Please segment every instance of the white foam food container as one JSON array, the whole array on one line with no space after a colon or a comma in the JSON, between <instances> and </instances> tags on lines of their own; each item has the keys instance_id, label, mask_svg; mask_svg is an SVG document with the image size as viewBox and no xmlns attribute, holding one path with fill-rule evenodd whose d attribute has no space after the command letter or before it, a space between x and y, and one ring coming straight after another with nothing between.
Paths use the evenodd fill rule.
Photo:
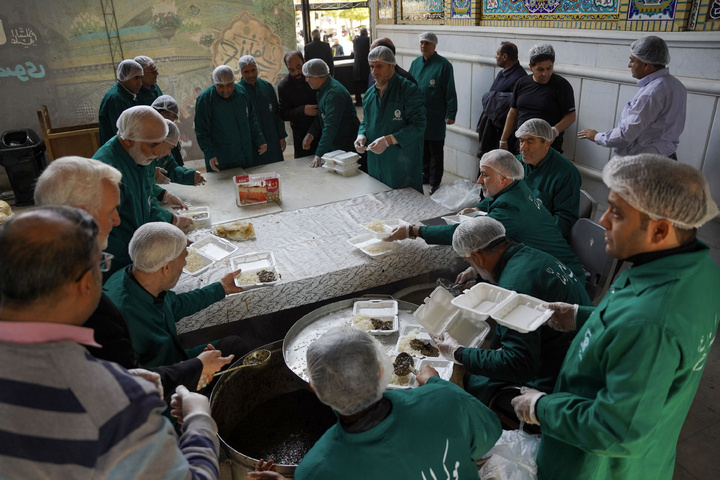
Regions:
<instances>
[{"instance_id":1,"label":"white foam food container","mask_svg":"<svg viewBox=\"0 0 720 480\"><path fill-rule=\"evenodd\" d=\"M454 296L443 287L437 287L417 310L413 314L414 318L430 333L439 337L445 330L462 345L473 348L480 347L490 331L489 325L483 321L472 318L452 303Z\"/></svg>"},{"instance_id":2,"label":"white foam food container","mask_svg":"<svg viewBox=\"0 0 720 480\"><path fill-rule=\"evenodd\" d=\"M405 337L412 336L424 341L429 341L432 345L436 346L429 333L424 327L417 325L404 325L400 328L399 333L398 340L395 347L394 354L396 355L401 352L401 343ZM439 352L437 357L427 357L418 353L406 352L408 353L417 359L427 358L431 358L435 359L442 358Z\"/></svg>"},{"instance_id":3,"label":"white foam food container","mask_svg":"<svg viewBox=\"0 0 720 480\"><path fill-rule=\"evenodd\" d=\"M353 152L342 152L341 154L333 155L332 159L338 166L357 165L360 158L360 156Z\"/></svg>"},{"instance_id":4,"label":"white foam food container","mask_svg":"<svg viewBox=\"0 0 720 480\"><path fill-rule=\"evenodd\" d=\"M328 152L324 154L321 158L324 160L329 159L334 160L335 157L346 153L345 151L341 150L336 150L334 151Z\"/></svg>"},{"instance_id":5,"label":"white foam food container","mask_svg":"<svg viewBox=\"0 0 720 480\"><path fill-rule=\"evenodd\" d=\"M372 257L379 257L387 254L394 253L402 246L397 242L385 242L381 239L377 238L374 232L360 235L352 238L348 240L349 243L366 254ZM383 251L373 252L372 247L376 245L383 246Z\"/></svg>"},{"instance_id":6,"label":"white foam food container","mask_svg":"<svg viewBox=\"0 0 720 480\"><path fill-rule=\"evenodd\" d=\"M337 165L333 168L335 173L346 177L356 175L359 171L359 164L355 164L353 165L345 166Z\"/></svg>"},{"instance_id":7,"label":"white foam food container","mask_svg":"<svg viewBox=\"0 0 720 480\"><path fill-rule=\"evenodd\" d=\"M270 252L261 252L243 255L231 258L231 265L234 272L238 269L242 269L242 273L255 273L264 270L272 271L276 275L276 280L271 282L262 282L251 284L238 284L236 276L235 284L245 290L255 289L268 286L272 286L278 283L280 279L280 275L277 270L274 255Z\"/></svg>"},{"instance_id":8,"label":"white foam food container","mask_svg":"<svg viewBox=\"0 0 720 480\"><path fill-rule=\"evenodd\" d=\"M443 358L423 358L415 362L414 368L419 372L424 365L428 365L433 368L438 372L439 377L449 382L453 372L453 362ZM397 385L392 383L388 384L388 389L407 389L419 387L415 374L411 373L409 375L409 380L407 385Z\"/></svg>"},{"instance_id":9,"label":"white foam food container","mask_svg":"<svg viewBox=\"0 0 720 480\"><path fill-rule=\"evenodd\" d=\"M452 304L462 310L468 315L474 319L484 321L491 316L498 306L515 294L515 292L497 286L482 282L467 290L461 295L452 299Z\"/></svg>"},{"instance_id":10,"label":"white foam food container","mask_svg":"<svg viewBox=\"0 0 720 480\"><path fill-rule=\"evenodd\" d=\"M204 206L198 207L191 207L186 210L180 210L176 212L179 216L189 218L194 221L190 229L203 228L211 228L211 216L209 208L210 207Z\"/></svg>"},{"instance_id":11,"label":"white foam food container","mask_svg":"<svg viewBox=\"0 0 720 480\"><path fill-rule=\"evenodd\" d=\"M218 261L223 259L237 251L238 247L226 240L214 235L208 235L189 246L188 249L197 250L214 261Z\"/></svg>"},{"instance_id":12,"label":"white foam food container","mask_svg":"<svg viewBox=\"0 0 720 480\"><path fill-rule=\"evenodd\" d=\"M446 223L447 224L451 225L452 224L458 224L470 219L474 217L473 216L467 215L452 215L448 216L445 216L441 217Z\"/></svg>"},{"instance_id":13,"label":"white foam food container","mask_svg":"<svg viewBox=\"0 0 720 480\"><path fill-rule=\"evenodd\" d=\"M522 333L527 333L535 330L547 321L552 315L553 311L542 307L546 302L530 296L522 294L516 294L501 304L492 314L493 319L499 324Z\"/></svg>"},{"instance_id":14,"label":"white foam food container","mask_svg":"<svg viewBox=\"0 0 720 480\"><path fill-rule=\"evenodd\" d=\"M380 220L383 224L383 232L377 232L368 228L368 225L373 222L368 222L361 224L361 227L375 235L377 239L378 238L383 239L389 237L394 229L400 226L406 226L410 224L402 219L391 219L389 220Z\"/></svg>"},{"instance_id":15,"label":"white foam food container","mask_svg":"<svg viewBox=\"0 0 720 480\"><path fill-rule=\"evenodd\" d=\"M190 275L196 276L206 271L215 262L212 258L206 255L201 252L194 249L189 249L188 256L193 255L194 258L198 258L203 266L194 271L187 270L187 263L182 271Z\"/></svg>"},{"instance_id":16,"label":"white foam food container","mask_svg":"<svg viewBox=\"0 0 720 480\"><path fill-rule=\"evenodd\" d=\"M398 304L396 300L390 299L373 299L371 300L360 300L355 302L353 306L353 316L360 314L386 321L392 320L393 324L393 328L389 330L369 330L370 335L390 335L398 332Z\"/></svg>"}]
</instances>

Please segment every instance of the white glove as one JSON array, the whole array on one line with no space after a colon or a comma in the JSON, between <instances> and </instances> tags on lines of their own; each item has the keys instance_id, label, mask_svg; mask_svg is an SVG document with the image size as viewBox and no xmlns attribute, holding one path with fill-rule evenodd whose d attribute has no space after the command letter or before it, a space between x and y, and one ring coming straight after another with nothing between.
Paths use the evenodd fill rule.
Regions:
<instances>
[{"instance_id":1,"label":"white glove","mask_svg":"<svg viewBox=\"0 0 720 480\"><path fill-rule=\"evenodd\" d=\"M519 419L529 424L540 425L536 415L536 407L538 399L546 394L535 389L525 387L521 387L521 395L512 399L511 404L513 407L518 418Z\"/></svg>"},{"instance_id":2,"label":"white glove","mask_svg":"<svg viewBox=\"0 0 720 480\"><path fill-rule=\"evenodd\" d=\"M131 375L140 377L153 383L157 388L159 392L161 398L164 398L164 393L163 386L161 381L161 377L158 373L150 371L145 369L139 368L129 369L128 371Z\"/></svg>"},{"instance_id":3,"label":"white glove","mask_svg":"<svg viewBox=\"0 0 720 480\"><path fill-rule=\"evenodd\" d=\"M569 304L560 302L554 302L546 305L547 308L554 311L553 315L547 322L550 327L558 331L565 332L576 330L576 324L578 305Z\"/></svg>"},{"instance_id":4,"label":"white glove","mask_svg":"<svg viewBox=\"0 0 720 480\"><path fill-rule=\"evenodd\" d=\"M385 136L378 138L369 145L368 145L367 149L373 153L377 154L381 154L390 146Z\"/></svg>"},{"instance_id":5,"label":"white glove","mask_svg":"<svg viewBox=\"0 0 720 480\"><path fill-rule=\"evenodd\" d=\"M432 336L433 341L435 342L442 355L449 360L451 360L455 363L462 364L455 360L454 354L457 349L462 346L447 332L443 332L442 337Z\"/></svg>"},{"instance_id":6,"label":"white glove","mask_svg":"<svg viewBox=\"0 0 720 480\"><path fill-rule=\"evenodd\" d=\"M208 398L200 394L190 392L184 385L179 385L176 389L176 393L172 396L170 404L171 408L171 415L177 418L180 425L191 417L197 415L206 415L211 418Z\"/></svg>"},{"instance_id":7,"label":"white glove","mask_svg":"<svg viewBox=\"0 0 720 480\"><path fill-rule=\"evenodd\" d=\"M367 138L363 135L358 135L354 143L354 146L357 152L363 154L366 150L366 146Z\"/></svg>"}]
</instances>

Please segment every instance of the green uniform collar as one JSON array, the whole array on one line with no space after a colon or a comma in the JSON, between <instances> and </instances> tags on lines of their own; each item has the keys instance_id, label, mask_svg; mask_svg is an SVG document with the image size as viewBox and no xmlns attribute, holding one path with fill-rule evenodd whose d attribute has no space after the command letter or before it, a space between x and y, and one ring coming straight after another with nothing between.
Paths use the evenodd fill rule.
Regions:
<instances>
[{"instance_id":1,"label":"green uniform collar","mask_svg":"<svg viewBox=\"0 0 720 480\"><path fill-rule=\"evenodd\" d=\"M525 245L521 243L512 243L511 246L504 251L499 260L495 266L492 273L495 280L499 279L507 264L513 256L515 256Z\"/></svg>"}]
</instances>

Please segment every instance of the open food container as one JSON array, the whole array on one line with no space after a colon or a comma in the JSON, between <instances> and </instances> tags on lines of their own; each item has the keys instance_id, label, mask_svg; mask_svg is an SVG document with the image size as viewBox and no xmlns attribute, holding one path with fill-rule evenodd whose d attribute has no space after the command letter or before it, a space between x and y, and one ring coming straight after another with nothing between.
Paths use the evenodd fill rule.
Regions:
<instances>
[{"instance_id":1,"label":"open food container","mask_svg":"<svg viewBox=\"0 0 720 480\"><path fill-rule=\"evenodd\" d=\"M475 217L470 215L450 215L440 217L449 225L461 223ZM479 214L484 215L484 212L476 212Z\"/></svg>"},{"instance_id":2,"label":"open food container","mask_svg":"<svg viewBox=\"0 0 720 480\"><path fill-rule=\"evenodd\" d=\"M349 243L371 257L377 257L395 252L402 247L398 242L387 242L377 238L375 233L366 233L352 238L348 240Z\"/></svg>"},{"instance_id":3,"label":"open food container","mask_svg":"<svg viewBox=\"0 0 720 480\"><path fill-rule=\"evenodd\" d=\"M384 239L390 236L394 229L401 226L404 227L410 224L402 219L391 219L389 220L375 220L366 223L360 224L363 228L374 234L376 238Z\"/></svg>"},{"instance_id":4,"label":"open food container","mask_svg":"<svg viewBox=\"0 0 720 480\"><path fill-rule=\"evenodd\" d=\"M398 304L396 300L392 299L373 299L371 300L359 300L354 303L353 308L353 313L352 326L365 330L372 335L390 335L398 331ZM382 323L381 328L373 328L375 323Z\"/></svg>"},{"instance_id":5,"label":"open food container","mask_svg":"<svg viewBox=\"0 0 720 480\"><path fill-rule=\"evenodd\" d=\"M214 261L218 261L223 259L237 251L238 247L228 241L213 235L209 235L205 237L189 246L189 250L195 250L210 258Z\"/></svg>"},{"instance_id":6,"label":"open food container","mask_svg":"<svg viewBox=\"0 0 720 480\"><path fill-rule=\"evenodd\" d=\"M231 260L233 272L242 268L242 272L235 279L235 284L245 290L254 289L277 284L280 279L280 275L277 270L275 260L272 252L260 252L234 257Z\"/></svg>"},{"instance_id":7,"label":"open food container","mask_svg":"<svg viewBox=\"0 0 720 480\"><path fill-rule=\"evenodd\" d=\"M447 381L450 381L453 371L453 362L443 358L423 358L415 362L414 367L418 373L424 365L428 365L433 368L438 372L439 377ZM419 387L415 374L409 373L408 375L399 377L393 374L391 382L388 385L388 389L407 389Z\"/></svg>"},{"instance_id":8,"label":"open food container","mask_svg":"<svg viewBox=\"0 0 720 480\"><path fill-rule=\"evenodd\" d=\"M417 325L404 325L400 328L398 340L395 347L395 354L405 352L416 358L433 358L435 359L442 358L438 348L430 336L427 330L421 326ZM415 348L411 343L412 340L418 340L424 343L431 352L424 352Z\"/></svg>"},{"instance_id":9,"label":"open food container","mask_svg":"<svg viewBox=\"0 0 720 480\"><path fill-rule=\"evenodd\" d=\"M547 321L552 315L553 311L542 307L546 302L530 296L522 294L515 294L510 298L496 308L492 315L497 323L522 333L527 333L535 330Z\"/></svg>"},{"instance_id":10,"label":"open food container","mask_svg":"<svg viewBox=\"0 0 720 480\"><path fill-rule=\"evenodd\" d=\"M191 219L193 222L191 229L202 228L211 228L211 216L209 207L205 206L201 206L199 207L191 207L186 210L181 210L176 212L178 216L185 217Z\"/></svg>"},{"instance_id":11,"label":"open food container","mask_svg":"<svg viewBox=\"0 0 720 480\"><path fill-rule=\"evenodd\" d=\"M479 283L468 290L461 295L452 300L453 305L461 309L474 319L483 321L490 317L498 306L515 294L515 292L493 285L486 283Z\"/></svg>"},{"instance_id":12,"label":"open food container","mask_svg":"<svg viewBox=\"0 0 720 480\"><path fill-rule=\"evenodd\" d=\"M204 272L215 262L212 258L195 249L189 248L186 258L186 264L183 268L183 272L195 276Z\"/></svg>"},{"instance_id":13,"label":"open food container","mask_svg":"<svg viewBox=\"0 0 720 480\"><path fill-rule=\"evenodd\" d=\"M483 321L471 317L453 303L455 297L443 287L437 287L424 302L414 313L414 318L433 335L440 336L445 330L462 345L473 348L480 347L490 331L489 325Z\"/></svg>"}]
</instances>

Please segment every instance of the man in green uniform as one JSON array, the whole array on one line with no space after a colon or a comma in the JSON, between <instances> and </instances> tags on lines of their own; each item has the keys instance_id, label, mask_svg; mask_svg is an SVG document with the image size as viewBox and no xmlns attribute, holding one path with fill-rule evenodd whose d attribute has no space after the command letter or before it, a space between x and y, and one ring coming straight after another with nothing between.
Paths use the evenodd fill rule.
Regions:
<instances>
[{"instance_id":1,"label":"man in green uniform","mask_svg":"<svg viewBox=\"0 0 720 480\"><path fill-rule=\"evenodd\" d=\"M126 319L133 346L142 365L153 367L173 364L196 356L210 347L204 344L188 349L183 349L178 342L175 324L183 318L196 313L212 304L225 298L228 294L241 292L242 288L235 285L234 279L240 270L226 274L220 281L189 292L178 294L172 292L186 264L187 250L187 240L185 234L175 226L159 222L151 222L140 227L134 234L129 246L133 264L118 271L105 283L104 290ZM230 336L210 344L227 357L244 355L249 349L243 340L236 336Z\"/></svg>"},{"instance_id":2,"label":"man in green uniform","mask_svg":"<svg viewBox=\"0 0 720 480\"><path fill-rule=\"evenodd\" d=\"M544 120L537 118L528 120L519 127L515 134L520 144L520 154L516 157L522 162L525 173L524 179L534 196L540 199L545 207L553 216L557 225L565 238L569 238L571 230L578 218L580 196L581 176L573 163L550 146L554 136L551 125Z\"/></svg>"},{"instance_id":3,"label":"man in green uniform","mask_svg":"<svg viewBox=\"0 0 720 480\"><path fill-rule=\"evenodd\" d=\"M539 479L602 479L611 478L669 480L673 475L677 440L696 391L712 344L716 336L720 314L720 271L709 255L709 247L696 239L696 229L719 214L703 174L692 167L655 154L641 154L635 156L615 157L603 168L603 180L609 188L609 207L599 222L606 228L605 241L608 255L631 262L632 266L619 275L608 293L596 308L551 303L555 313L548 325L560 330L577 330L577 335L568 352L553 393L545 395L532 389L512 401L518 417L541 427L542 435L537 459Z\"/></svg>"},{"instance_id":4,"label":"man in green uniform","mask_svg":"<svg viewBox=\"0 0 720 480\"><path fill-rule=\"evenodd\" d=\"M431 195L440 186L444 169L444 146L446 131L446 125L454 124L457 111L457 96L455 88L453 67L451 63L435 51L438 41L437 36L431 32L425 32L420 35L420 48L422 55L418 57L412 62L409 72L417 81L419 87L424 94L427 123L424 138L423 171L425 183L429 183L431 188Z\"/></svg>"},{"instance_id":5,"label":"man in green uniform","mask_svg":"<svg viewBox=\"0 0 720 480\"><path fill-rule=\"evenodd\" d=\"M108 275L131 263L128 247L132 235L141 225L153 221L169 221L183 228L189 226L191 219L171 214L154 203L152 174L147 168L157 158L167 134L167 127L163 118L150 106L134 106L122 112L118 121L118 135L113 137L91 157L114 167L121 172L123 180L120 184L120 204L118 208L121 223L110 232L106 251L115 256Z\"/></svg>"},{"instance_id":6,"label":"man in green uniform","mask_svg":"<svg viewBox=\"0 0 720 480\"><path fill-rule=\"evenodd\" d=\"M214 69L212 76L213 85L204 90L197 98L195 112L195 130L199 146L204 154L207 171L218 171L239 167L250 167L256 165L253 151L257 150L262 155L267 149L267 143L257 120L252 103L244 89L235 83L234 73L228 65L221 65Z\"/></svg>"},{"instance_id":7,"label":"man in green uniform","mask_svg":"<svg viewBox=\"0 0 720 480\"><path fill-rule=\"evenodd\" d=\"M314 168L320 167L322 163L321 158L324 154L335 150L352 151L360 122L357 117L357 113L349 93L341 83L329 76L329 70L327 64L319 59L315 58L303 63L302 71L306 81L317 93L318 107L318 114L302 142L303 149L309 150L314 138L321 135L320 141L316 150L314 159L310 166Z\"/></svg>"},{"instance_id":8,"label":"man in green uniform","mask_svg":"<svg viewBox=\"0 0 720 480\"><path fill-rule=\"evenodd\" d=\"M137 56L133 60L141 65L143 70L142 86L141 87L137 94L136 103L139 105L152 105L154 100L163 94L157 82L158 74L159 74L158 69L153 59L147 56Z\"/></svg>"},{"instance_id":9,"label":"man in green uniform","mask_svg":"<svg viewBox=\"0 0 720 480\"><path fill-rule=\"evenodd\" d=\"M388 47L380 46L369 52L368 59L375 84L367 90L363 102L363 119L354 145L359 154L368 150L368 173L375 178L393 188L413 187L423 194L422 177L421 142L425 129L425 120L424 97L416 85L396 74L394 68L396 62L394 54ZM369 136L371 143L367 145Z\"/></svg>"},{"instance_id":10,"label":"man in green uniform","mask_svg":"<svg viewBox=\"0 0 720 480\"><path fill-rule=\"evenodd\" d=\"M141 65L133 60L124 60L117 66L117 82L106 93L102 99L98 114L99 124L99 144L104 144L114 136L118 129L116 124L118 119L123 111L138 104L137 99L137 95L142 85L143 77L143 69Z\"/></svg>"},{"instance_id":11,"label":"man in green uniform","mask_svg":"<svg viewBox=\"0 0 720 480\"><path fill-rule=\"evenodd\" d=\"M572 275L567 275L567 267L550 255L530 247L512 242L505 237L505 229L501 223L487 216L464 221L455 231L453 237L453 247L456 253L467 261L472 267L458 277L457 282L463 284L479 275L486 281L494 283L503 288L551 302L559 301L593 305L584 288L584 282ZM469 348L462 347L447 331L436 343L443 354L457 363L462 364L469 375L465 382L465 389L487 404L502 387L513 385L529 385L541 391L550 392L554 386L561 366L574 335L556 331L544 325L534 331L523 333L497 324L489 349Z\"/></svg>"},{"instance_id":12,"label":"man in green uniform","mask_svg":"<svg viewBox=\"0 0 720 480\"><path fill-rule=\"evenodd\" d=\"M339 421L327 431L308 452L295 470L294 478L320 480L341 478L345 480L366 479L450 478L467 479L479 477L476 461L491 449L501 434L500 423L493 412L459 387L438 377L436 371L429 366L423 366L417 377L420 388L401 390L386 390L393 371L392 363L377 340L364 331L349 327L338 327L326 332L307 348L307 361L310 384L320 400L338 413ZM282 479L276 472L251 472L247 477L265 479Z\"/></svg>"},{"instance_id":13,"label":"man in green uniform","mask_svg":"<svg viewBox=\"0 0 720 480\"><path fill-rule=\"evenodd\" d=\"M488 216L501 222L507 231L507 236L511 239L547 253L559 260L568 268L567 274L573 274L584 283L584 271L577 257L563 237L553 218L539 199L534 196L523 179L524 175L523 167L510 152L498 149L486 153L480 161L480 174L477 183L481 185L484 198L476 207L463 210L462 214L485 212ZM458 224L451 225L399 227L385 241L392 241L420 237L428 243L448 245L452 244L452 236Z\"/></svg>"},{"instance_id":14,"label":"man in green uniform","mask_svg":"<svg viewBox=\"0 0 720 480\"><path fill-rule=\"evenodd\" d=\"M158 183L168 183L169 181L189 185L201 185L206 182L202 174L196 170L184 168L184 164L182 156L180 138L180 131L175 123L178 118L179 108L174 98L169 95L161 95L153 102L152 107L168 121L169 132L165 142L173 145L169 155L158 160L156 166L166 170L163 174L168 176L164 181L158 181Z\"/></svg>"}]
</instances>

